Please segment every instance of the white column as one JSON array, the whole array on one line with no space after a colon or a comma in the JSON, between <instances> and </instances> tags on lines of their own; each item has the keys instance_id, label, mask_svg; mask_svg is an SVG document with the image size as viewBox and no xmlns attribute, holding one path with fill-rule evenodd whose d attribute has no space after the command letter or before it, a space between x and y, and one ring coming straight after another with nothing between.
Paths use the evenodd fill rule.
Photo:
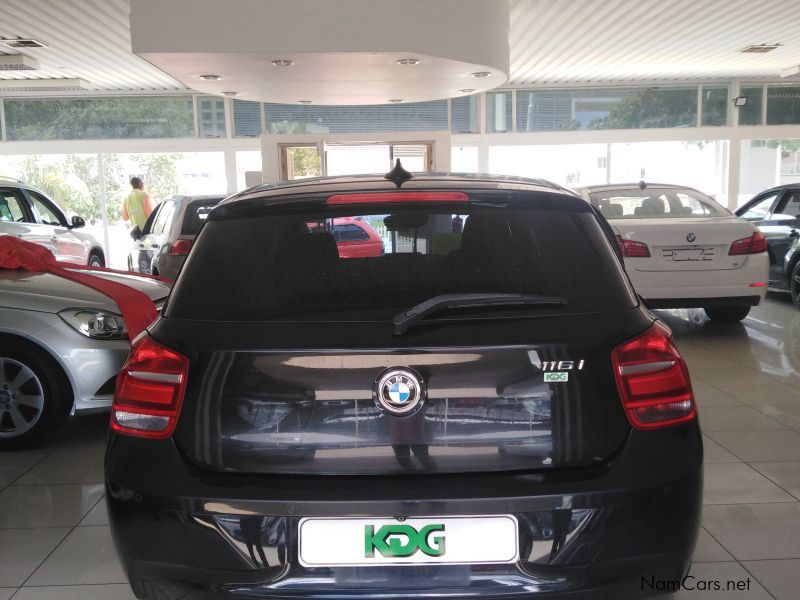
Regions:
<instances>
[{"instance_id":1,"label":"white column","mask_svg":"<svg viewBox=\"0 0 800 600\"><path fill-rule=\"evenodd\" d=\"M229 148L224 150L225 169L227 184L226 194L232 194L237 192L237 175L236 154L235 150Z\"/></svg>"},{"instance_id":2,"label":"white column","mask_svg":"<svg viewBox=\"0 0 800 600\"><path fill-rule=\"evenodd\" d=\"M727 183L728 209L735 210L738 206L738 201L740 181L741 159L741 140L733 136L729 141L727 176L728 180Z\"/></svg>"},{"instance_id":3,"label":"white column","mask_svg":"<svg viewBox=\"0 0 800 600\"><path fill-rule=\"evenodd\" d=\"M111 253L108 230L109 226L108 220L107 199L104 162L102 153L97 154L100 191L100 197L101 215L103 223L103 238L105 253L106 266L111 266Z\"/></svg>"}]
</instances>

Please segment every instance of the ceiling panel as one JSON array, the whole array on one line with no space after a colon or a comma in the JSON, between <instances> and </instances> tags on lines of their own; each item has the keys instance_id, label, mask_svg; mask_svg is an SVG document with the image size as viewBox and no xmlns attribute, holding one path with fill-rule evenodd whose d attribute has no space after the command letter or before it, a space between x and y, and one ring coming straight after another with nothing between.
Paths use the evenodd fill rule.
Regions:
<instances>
[{"instance_id":1,"label":"ceiling panel","mask_svg":"<svg viewBox=\"0 0 800 600\"><path fill-rule=\"evenodd\" d=\"M142 90L151 91L184 89L183 85L131 52L129 20L130 0L3 0L0 4L0 36L5 38L32 37L49 46L42 49L26 49L22 51L38 60L42 68L35 71L0 71L0 79L80 78L88 82L89 89L102 90ZM0 46L0 50L11 53L5 46Z\"/></svg>"},{"instance_id":2,"label":"ceiling panel","mask_svg":"<svg viewBox=\"0 0 800 600\"><path fill-rule=\"evenodd\" d=\"M779 79L782 70L800 65L800 6L798 0L534 0L509 0L511 12L510 33L511 85L622 84L651 81L732 80ZM0 0L0 37L34 37L50 46L45 49L27 49L22 52L38 60L42 69L34 71L0 71L1 79L82 78L93 90L169 91L186 87L131 52L129 20L130 0ZM750 44L781 42L781 48L765 54L743 54L737 51Z\"/></svg>"},{"instance_id":3,"label":"ceiling panel","mask_svg":"<svg viewBox=\"0 0 800 600\"><path fill-rule=\"evenodd\" d=\"M510 46L511 70L510 85L551 85L581 83L619 83L649 81L721 80L779 78L782 70L800 64L800 3L796 0L632 0L511 0ZM737 51L749 45L776 42L784 45L767 54L744 54Z\"/></svg>"}]
</instances>

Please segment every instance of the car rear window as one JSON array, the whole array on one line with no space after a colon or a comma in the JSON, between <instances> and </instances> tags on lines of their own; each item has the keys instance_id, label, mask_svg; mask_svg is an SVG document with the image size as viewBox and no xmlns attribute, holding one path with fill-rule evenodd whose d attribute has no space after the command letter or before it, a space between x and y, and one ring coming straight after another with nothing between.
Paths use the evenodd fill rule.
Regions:
<instances>
[{"instance_id":1,"label":"car rear window","mask_svg":"<svg viewBox=\"0 0 800 600\"><path fill-rule=\"evenodd\" d=\"M258 214L210 219L201 233L175 287L167 309L167 317L216 320L381 320L437 295L460 293L519 293L555 296L568 300L566 306L548 309L575 312L596 312L635 306L635 301L610 244L589 206L570 197L561 209L553 200L537 207L535 202L490 202L406 204L370 204L262 209Z\"/></svg>"},{"instance_id":2,"label":"car rear window","mask_svg":"<svg viewBox=\"0 0 800 600\"><path fill-rule=\"evenodd\" d=\"M643 190L638 189L610 190L591 192L590 196L593 204L598 207L603 215L609 219L686 218L708 216L727 216L727 212L713 200L693 190L670 188L652 188L648 187Z\"/></svg>"},{"instance_id":3,"label":"car rear window","mask_svg":"<svg viewBox=\"0 0 800 600\"><path fill-rule=\"evenodd\" d=\"M205 221L209 213L220 200L197 200L189 203L186 208L181 230L181 235L197 235Z\"/></svg>"}]
</instances>

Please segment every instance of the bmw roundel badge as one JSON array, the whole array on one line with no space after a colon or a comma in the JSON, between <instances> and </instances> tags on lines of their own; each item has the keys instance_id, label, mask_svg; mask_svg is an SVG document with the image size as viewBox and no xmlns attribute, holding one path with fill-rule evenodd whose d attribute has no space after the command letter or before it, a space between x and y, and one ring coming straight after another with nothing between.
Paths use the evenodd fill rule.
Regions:
<instances>
[{"instance_id":1,"label":"bmw roundel badge","mask_svg":"<svg viewBox=\"0 0 800 600\"><path fill-rule=\"evenodd\" d=\"M409 414L422 404L424 391L421 379L417 374L407 369L399 368L391 368L380 375L376 383L376 392L377 402L380 407L390 414L400 416Z\"/></svg>"},{"instance_id":2,"label":"bmw roundel badge","mask_svg":"<svg viewBox=\"0 0 800 600\"><path fill-rule=\"evenodd\" d=\"M686 239L690 244L696 240L696 235L692 232L691 232L687 234Z\"/></svg>"}]
</instances>

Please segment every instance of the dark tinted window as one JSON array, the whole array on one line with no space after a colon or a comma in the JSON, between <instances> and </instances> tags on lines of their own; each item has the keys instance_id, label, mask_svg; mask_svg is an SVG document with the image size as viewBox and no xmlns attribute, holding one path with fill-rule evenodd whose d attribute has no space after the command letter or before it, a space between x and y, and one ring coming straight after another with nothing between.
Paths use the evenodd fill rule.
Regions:
<instances>
[{"instance_id":1,"label":"dark tinted window","mask_svg":"<svg viewBox=\"0 0 800 600\"><path fill-rule=\"evenodd\" d=\"M220 200L199 200L190 202L186 208L181 230L181 235L196 235L200 230L206 219L208 214Z\"/></svg>"},{"instance_id":2,"label":"dark tinted window","mask_svg":"<svg viewBox=\"0 0 800 600\"><path fill-rule=\"evenodd\" d=\"M569 198L559 198L536 209L535 202L449 205L433 204L427 206L385 205L346 207L306 207L302 209L270 209L269 216L252 214L242 218L218 217L206 224L177 284L168 309L169 317L222 320L323 319L389 319L400 310L438 295L453 293L525 293L564 297L569 305L545 310L592 312L633 306L633 300L610 245L588 205ZM384 242L383 249L355 257L332 234L333 224L341 218L356 219L372 228Z\"/></svg>"},{"instance_id":3,"label":"dark tinted window","mask_svg":"<svg viewBox=\"0 0 800 600\"><path fill-rule=\"evenodd\" d=\"M369 234L357 225L349 224L343 225L333 225L333 234L336 242L357 241L369 240Z\"/></svg>"}]
</instances>

